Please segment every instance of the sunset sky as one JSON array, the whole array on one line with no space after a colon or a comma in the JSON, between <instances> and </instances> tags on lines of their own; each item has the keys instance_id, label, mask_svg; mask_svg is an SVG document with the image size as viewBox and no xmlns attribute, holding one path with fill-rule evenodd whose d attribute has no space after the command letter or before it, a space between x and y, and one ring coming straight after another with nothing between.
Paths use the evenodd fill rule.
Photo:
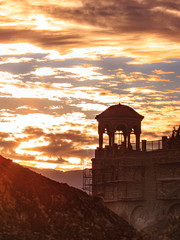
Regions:
<instances>
[{"instance_id":1,"label":"sunset sky","mask_svg":"<svg viewBox=\"0 0 180 240\"><path fill-rule=\"evenodd\" d=\"M0 118L0 143L1 155L13 159L22 164L42 168L50 168L63 170L80 169L84 160L88 162L93 156L98 142L97 123L94 117L111 105L120 103L130 106L145 117L142 123L142 134L141 139L153 140L160 139L162 135L169 135L173 127L180 125L180 0L174 0L117 0L60 0L0 0Z\"/></svg>"}]
</instances>

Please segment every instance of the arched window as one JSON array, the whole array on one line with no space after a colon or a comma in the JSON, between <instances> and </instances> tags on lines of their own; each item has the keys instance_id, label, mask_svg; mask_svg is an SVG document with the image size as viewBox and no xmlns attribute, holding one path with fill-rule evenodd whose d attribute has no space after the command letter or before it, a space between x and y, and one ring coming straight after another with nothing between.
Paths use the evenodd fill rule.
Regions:
<instances>
[{"instance_id":1,"label":"arched window","mask_svg":"<svg viewBox=\"0 0 180 240\"><path fill-rule=\"evenodd\" d=\"M134 128L131 129L130 138L130 143L133 150L137 149L136 148L136 137Z\"/></svg>"},{"instance_id":2,"label":"arched window","mask_svg":"<svg viewBox=\"0 0 180 240\"><path fill-rule=\"evenodd\" d=\"M108 131L108 127L106 127L104 128L103 139L103 144L104 146L109 145L109 138Z\"/></svg>"},{"instance_id":3,"label":"arched window","mask_svg":"<svg viewBox=\"0 0 180 240\"><path fill-rule=\"evenodd\" d=\"M114 143L118 145L120 145L124 142L124 138L123 131L121 130L117 130L115 133Z\"/></svg>"},{"instance_id":4,"label":"arched window","mask_svg":"<svg viewBox=\"0 0 180 240\"><path fill-rule=\"evenodd\" d=\"M125 148L127 145L127 129L125 125L121 124L117 126L116 129L115 133L114 134L114 143L118 145L124 145Z\"/></svg>"}]
</instances>

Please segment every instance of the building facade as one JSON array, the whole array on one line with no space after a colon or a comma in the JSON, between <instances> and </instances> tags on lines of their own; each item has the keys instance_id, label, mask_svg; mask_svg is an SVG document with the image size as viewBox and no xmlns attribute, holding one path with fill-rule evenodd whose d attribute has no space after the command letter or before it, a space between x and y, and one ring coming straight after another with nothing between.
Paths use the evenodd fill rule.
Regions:
<instances>
[{"instance_id":1,"label":"building facade","mask_svg":"<svg viewBox=\"0 0 180 240\"><path fill-rule=\"evenodd\" d=\"M93 196L100 196L104 201L106 206L125 219L131 224L140 229L166 218L169 214L180 215L180 129L174 131L171 139L164 137L159 141L148 143L144 140L140 142L141 126L141 122L144 117L131 108L122 104L118 104L110 107L96 117L98 124L99 146L95 151L95 156L92 160L92 192ZM107 136L105 140L105 135Z\"/></svg>"}]
</instances>

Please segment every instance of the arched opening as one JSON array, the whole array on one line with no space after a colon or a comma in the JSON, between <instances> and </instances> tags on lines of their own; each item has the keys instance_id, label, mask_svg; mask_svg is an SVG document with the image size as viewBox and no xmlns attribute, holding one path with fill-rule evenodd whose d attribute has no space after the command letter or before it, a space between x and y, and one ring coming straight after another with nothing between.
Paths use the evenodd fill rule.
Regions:
<instances>
[{"instance_id":1,"label":"arched opening","mask_svg":"<svg viewBox=\"0 0 180 240\"><path fill-rule=\"evenodd\" d=\"M149 214L147 210L147 209L144 208L146 207L139 205L141 206L136 206L132 212L130 216L130 222L135 228L139 230L146 226L147 223L149 219Z\"/></svg>"},{"instance_id":2,"label":"arched opening","mask_svg":"<svg viewBox=\"0 0 180 240\"><path fill-rule=\"evenodd\" d=\"M123 132L124 131L120 130L121 131L117 130L114 135L115 135L114 142L115 144L120 145L124 142L124 137Z\"/></svg>"},{"instance_id":3,"label":"arched opening","mask_svg":"<svg viewBox=\"0 0 180 240\"><path fill-rule=\"evenodd\" d=\"M109 140L108 129L109 128L105 127L103 133L103 147L106 147L104 146L109 145Z\"/></svg>"},{"instance_id":4,"label":"arched opening","mask_svg":"<svg viewBox=\"0 0 180 240\"><path fill-rule=\"evenodd\" d=\"M96 118L98 121L99 144L99 148L103 148L105 146L113 147L113 145L115 150L118 146L122 146L122 149L129 149L129 150L133 149L139 151L140 149L140 144L141 122L143 118L143 117L132 109L127 106L126 106L119 104L110 107L102 113L96 116ZM121 147L119 148L117 149L121 149Z\"/></svg>"},{"instance_id":5,"label":"arched opening","mask_svg":"<svg viewBox=\"0 0 180 240\"><path fill-rule=\"evenodd\" d=\"M134 126L131 130L130 135L130 144L132 149L135 150L136 150L136 140L135 129Z\"/></svg>"},{"instance_id":6,"label":"arched opening","mask_svg":"<svg viewBox=\"0 0 180 240\"><path fill-rule=\"evenodd\" d=\"M122 146L122 147L126 148L127 144L127 130L126 126L125 126L121 124L117 126L116 129L115 133L114 134L114 143L118 145L118 146Z\"/></svg>"}]
</instances>

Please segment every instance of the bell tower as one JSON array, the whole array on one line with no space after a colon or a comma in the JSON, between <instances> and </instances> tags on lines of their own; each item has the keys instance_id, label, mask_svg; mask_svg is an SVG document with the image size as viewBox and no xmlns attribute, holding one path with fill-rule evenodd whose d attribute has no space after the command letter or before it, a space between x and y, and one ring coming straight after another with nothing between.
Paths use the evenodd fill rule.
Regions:
<instances>
[{"instance_id":1,"label":"bell tower","mask_svg":"<svg viewBox=\"0 0 180 240\"><path fill-rule=\"evenodd\" d=\"M106 132L109 138L109 142L108 147L113 147L118 144L120 148L124 150L130 150L132 149L131 140L131 135L133 134L135 135L136 143L135 150L138 151L140 150L140 142L141 126L141 122L144 117L136 112L136 111L128 106L120 104L116 105L114 105L108 108L103 112L100 114L96 116L98 123L99 144L99 148L102 149L103 147L103 137Z\"/></svg>"},{"instance_id":2,"label":"bell tower","mask_svg":"<svg viewBox=\"0 0 180 240\"><path fill-rule=\"evenodd\" d=\"M147 141L143 139L140 145L141 123L144 117L128 106L119 104L110 107L95 117L98 122L99 145L95 152L95 156L92 160L91 182L90 184L93 196L97 196L103 199L105 205L126 220L136 228L141 229L150 225L157 223L162 220L167 220L168 215L180 216L180 150L179 146L180 126L178 130L174 129L171 139L163 135L161 140Z\"/></svg>"},{"instance_id":3,"label":"bell tower","mask_svg":"<svg viewBox=\"0 0 180 240\"><path fill-rule=\"evenodd\" d=\"M140 147L141 121L145 118L129 106L118 104L116 105L112 105L100 114L95 117L98 122L99 145L95 152L95 156L92 160L92 195L101 197L106 205L108 207L122 217L129 221L130 215L135 206L144 200L144 167L142 163Z\"/></svg>"}]
</instances>

